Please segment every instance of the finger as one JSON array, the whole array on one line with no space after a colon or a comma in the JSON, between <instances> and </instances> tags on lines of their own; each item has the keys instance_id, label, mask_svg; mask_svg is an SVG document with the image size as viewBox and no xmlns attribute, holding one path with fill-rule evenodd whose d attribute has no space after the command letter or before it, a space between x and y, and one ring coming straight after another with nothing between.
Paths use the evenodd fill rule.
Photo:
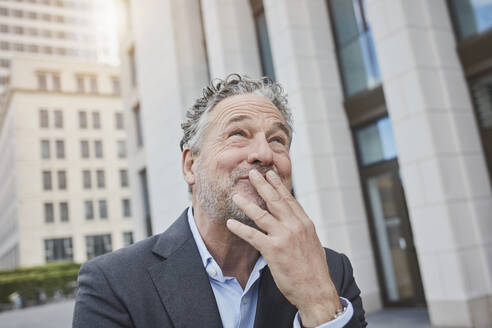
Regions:
<instances>
[{"instance_id":1,"label":"finger","mask_svg":"<svg viewBox=\"0 0 492 328\"><path fill-rule=\"evenodd\" d=\"M278 219L281 220L286 217L290 214L290 207L276 190L258 171L253 169L249 173L249 177L252 184L255 188L260 196L264 199L270 212Z\"/></svg>"},{"instance_id":2,"label":"finger","mask_svg":"<svg viewBox=\"0 0 492 328\"><path fill-rule=\"evenodd\" d=\"M283 183L277 173L271 170L266 173L267 181L275 188L278 193L286 202L290 207L297 217L301 218L307 217L306 213L302 207Z\"/></svg>"},{"instance_id":3,"label":"finger","mask_svg":"<svg viewBox=\"0 0 492 328\"><path fill-rule=\"evenodd\" d=\"M252 220L255 222L258 227L267 233L271 233L275 228L274 226L278 221L269 213L265 210L261 209L259 206L240 195L235 193L232 198L233 202Z\"/></svg>"},{"instance_id":4,"label":"finger","mask_svg":"<svg viewBox=\"0 0 492 328\"><path fill-rule=\"evenodd\" d=\"M254 228L244 224L238 221L233 219L229 219L226 223L227 228L233 233L250 244L257 250L262 253L267 250L270 243L269 239L265 234Z\"/></svg>"}]
</instances>

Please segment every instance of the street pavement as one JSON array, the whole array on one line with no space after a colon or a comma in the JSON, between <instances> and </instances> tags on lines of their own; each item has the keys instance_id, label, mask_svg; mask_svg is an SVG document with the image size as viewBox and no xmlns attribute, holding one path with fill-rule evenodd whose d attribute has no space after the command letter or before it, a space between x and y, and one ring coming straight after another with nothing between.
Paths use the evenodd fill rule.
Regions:
<instances>
[{"instance_id":1,"label":"street pavement","mask_svg":"<svg viewBox=\"0 0 492 328\"><path fill-rule=\"evenodd\" d=\"M71 327L72 317L74 304L74 300L65 300L54 303L4 312L0 312L0 328L67 328ZM390 309L367 315L368 327L383 328L429 328L430 326L426 309Z\"/></svg>"}]
</instances>

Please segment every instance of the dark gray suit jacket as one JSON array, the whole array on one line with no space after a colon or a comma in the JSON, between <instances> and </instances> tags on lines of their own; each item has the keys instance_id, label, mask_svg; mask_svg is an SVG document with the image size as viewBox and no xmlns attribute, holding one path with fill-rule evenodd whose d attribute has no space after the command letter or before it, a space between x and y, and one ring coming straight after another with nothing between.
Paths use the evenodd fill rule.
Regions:
<instances>
[{"instance_id":1,"label":"dark gray suit jacket","mask_svg":"<svg viewBox=\"0 0 492 328\"><path fill-rule=\"evenodd\" d=\"M78 278L78 289L73 320L73 328L91 328L102 327L106 328L121 327L161 328L174 327L223 327L208 276L204 268L187 220L187 210L162 234L153 236L126 248L98 257L86 263L81 267ZM293 319L297 310L281 293L277 287L267 266L261 274L255 323L255 328L266 327L292 327ZM327 260L333 281L340 295L350 300L354 308L354 315L347 327L366 327L359 289L355 282L349 260L345 255L326 249Z\"/></svg>"}]
</instances>

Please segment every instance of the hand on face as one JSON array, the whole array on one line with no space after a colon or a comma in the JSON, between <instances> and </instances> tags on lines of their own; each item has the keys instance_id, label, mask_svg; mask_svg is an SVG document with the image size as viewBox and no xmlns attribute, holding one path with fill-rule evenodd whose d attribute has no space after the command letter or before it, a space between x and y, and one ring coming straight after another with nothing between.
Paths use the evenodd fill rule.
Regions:
<instances>
[{"instance_id":1,"label":"hand on face","mask_svg":"<svg viewBox=\"0 0 492 328\"><path fill-rule=\"evenodd\" d=\"M338 295L331 279L326 260L326 256L315 230L314 225L301 206L295 199L284 185L278 175L272 170L268 171L265 178L257 170L251 170L249 174L249 180L266 203L268 210L263 209L253 202L238 194L233 196L233 201L262 231L256 229L231 219L226 222L229 230L249 243L259 251L267 261L273 277L279 289L288 300L298 308L304 326L315 326L331 320L337 309L341 308Z\"/></svg>"}]
</instances>

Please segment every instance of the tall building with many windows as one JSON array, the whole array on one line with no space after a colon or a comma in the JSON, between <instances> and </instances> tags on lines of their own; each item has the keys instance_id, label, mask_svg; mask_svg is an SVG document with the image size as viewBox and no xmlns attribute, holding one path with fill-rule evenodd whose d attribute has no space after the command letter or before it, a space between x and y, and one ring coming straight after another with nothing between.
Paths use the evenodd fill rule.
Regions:
<instances>
[{"instance_id":1,"label":"tall building with many windows","mask_svg":"<svg viewBox=\"0 0 492 328\"><path fill-rule=\"evenodd\" d=\"M114 12L114 4L112 0L0 0L0 92L9 81L11 59L22 54L26 54L35 58L48 58L58 59L69 58L97 62L110 63L114 64L118 62L116 28L116 24Z\"/></svg>"},{"instance_id":2,"label":"tall building with many windows","mask_svg":"<svg viewBox=\"0 0 492 328\"><path fill-rule=\"evenodd\" d=\"M80 263L99 255L133 243L132 222L132 208L130 198L126 137L120 93L119 67L62 60L57 61L27 58L16 58L11 63L12 77L8 89L1 100L0 125L0 209L0 269L36 265L54 261L74 261Z\"/></svg>"},{"instance_id":3,"label":"tall building with many windows","mask_svg":"<svg viewBox=\"0 0 492 328\"><path fill-rule=\"evenodd\" d=\"M129 148L130 176L137 182L132 185L132 199L135 203L136 239L165 230L190 202L181 174L179 142L181 136L180 125L184 115L210 79L236 72L256 77L268 75L282 83L288 93L295 120L295 134L291 150L295 195L313 221L324 245L345 253L350 257L366 309L370 312L383 307L406 306L427 307L432 324L439 326L484 327L492 325L492 197L491 193L492 157L492 0L243 0L231 1L209 0L165 0L149 3L133 0L119 0L126 19L121 35L122 89L130 143Z\"/></svg>"}]
</instances>

